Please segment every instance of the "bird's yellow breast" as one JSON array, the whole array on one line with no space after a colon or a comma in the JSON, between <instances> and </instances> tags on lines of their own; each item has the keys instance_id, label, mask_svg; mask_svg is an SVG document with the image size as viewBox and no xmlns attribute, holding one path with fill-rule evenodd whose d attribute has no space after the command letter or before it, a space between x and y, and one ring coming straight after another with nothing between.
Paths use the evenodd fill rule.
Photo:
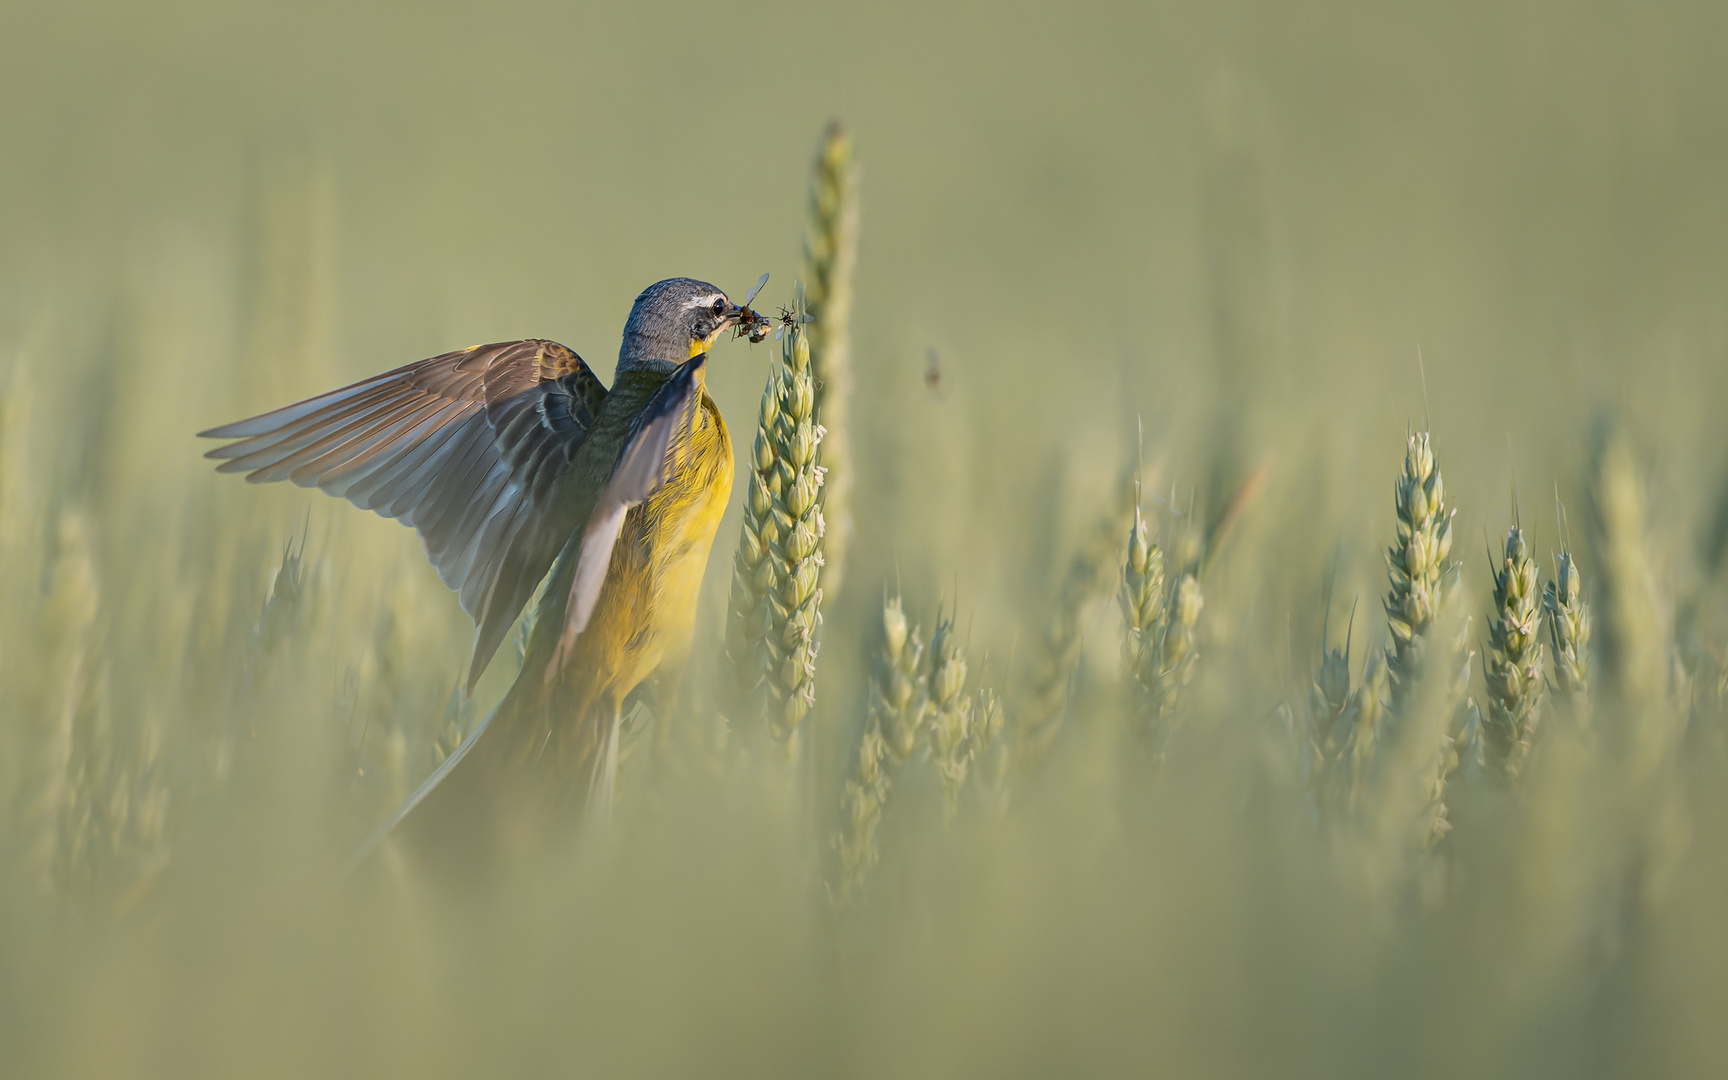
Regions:
<instances>
[{"instance_id":1,"label":"bird's yellow breast","mask_svg":"<svg viewBox=\"0 0 1728 1080\"><path fill-rule=\"evenodd\" d=\"M568 675L580 702L620 701L667 658L686 654L693 632L697 600L713 539L729 499L734 472L730 437L718 408L703 390L686 436L672 443L673 465L667 482L644 503L630 510L613 550L611 564L590 624L580 636Z\"/></svg>"},{"instance_id":2,"label":"bird's yellow breast","mask_svg":"<svg viewBox=\"0 0 1728 1080\"><path fill-rule=\"evenodd\" d=\"M671 480L642 507L641 525L653 554L653 599L649 609L664 647L680 652L686 648L693 631L696 603L714 536L729 501L734 467L729 434L718 408L704 390L692 427L691 437L680 453Z\"/></svg>"}]
</instances>

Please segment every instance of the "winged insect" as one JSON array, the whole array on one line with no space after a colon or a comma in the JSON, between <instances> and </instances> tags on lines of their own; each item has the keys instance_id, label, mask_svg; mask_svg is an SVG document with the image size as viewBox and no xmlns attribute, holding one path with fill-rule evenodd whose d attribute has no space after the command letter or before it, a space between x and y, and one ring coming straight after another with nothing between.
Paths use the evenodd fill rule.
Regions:
<instances>
[{"instance_id":1,"label":"winged insect","mask_svg":"<svg viewBox=\"0 0 1728 1080\"><path fill-rule=\"evenodd\" d=\"M747 337L751 343L760 343L768 334L773 320L753 310L751 305L769 280L769 274L765 272L739 305L742 310L740 321L734 331L736 337Z\"/></svg>"},{"instance_id":2,"label":"winged insect","mask_svg":"<svg viewBox=\"0 0 1728 1080\"><path fill-rule=\"evenodd\" d=\"M807 312L795 312L782 306L780 316L770 322L779 324L773 332L774 340L780 340L787 329L795 325L813 323L815 317ZM753 336L752 341L760 340Z\"/></svg>"}]
</instances>

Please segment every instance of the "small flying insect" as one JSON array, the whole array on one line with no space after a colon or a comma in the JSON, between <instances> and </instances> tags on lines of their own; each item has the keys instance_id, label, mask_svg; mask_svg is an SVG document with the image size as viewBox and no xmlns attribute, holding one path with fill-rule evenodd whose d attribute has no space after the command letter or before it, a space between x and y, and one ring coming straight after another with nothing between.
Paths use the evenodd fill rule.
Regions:
<instances>
[{"instance_id":1,"label":"small flying insect","mask_svg":"<svg viewBox=\"0 0 1728 1080\"><path fill-rule=\"evenodd\" d=\"M780 317L776 320L779 325L773 332L773 336L776 341L780 340L788 329L796 325L811 323L815 321L815 317L807 312L794 312L782 306ZM765 328L762 332L766 332Z\"/></svg>"},{"instance_id":2,"label":"small flying insect","mask_svg":"<svg viewBox=\"0 0 1728 1080\"><path fill-rule=\"evenodd\" d=\"M942 379L942 373L939 354L935 347L927 348L927 366L924 378L927 389L933 393L939 391Z\"/></svg>"},{"instance_id":3,"label":"small flying insect","mask_svg":"<svg viewBox=\"0 0 1728 1080\"><path fill-rule=\"evenodd\" d=\"M742 310L740 320L735 329L735 337L747 337L752 344L760 343L768 334L768 328L774 321L753 310L750 306L765 286L769 278L769 274L765 272L739 305Z\"/></svg>"}]
</instances>

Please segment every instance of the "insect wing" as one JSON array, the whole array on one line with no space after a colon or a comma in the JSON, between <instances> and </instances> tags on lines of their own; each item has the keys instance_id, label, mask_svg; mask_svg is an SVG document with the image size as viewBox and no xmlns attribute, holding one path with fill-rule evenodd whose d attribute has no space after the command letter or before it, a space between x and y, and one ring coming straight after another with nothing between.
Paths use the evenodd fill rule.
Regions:
<instances>
[{"instance_id":1,"label":"insect wing","mask_svg":"<svg viewBox=\"0 0 1728 1080\"><path fill-rule=\"evenodd\" d=\"M764 273L753 288L748 293L740 306L744 308L749 308L756 298L764 288L769 279L770 274Z\"/></svg>"}]
</instances>

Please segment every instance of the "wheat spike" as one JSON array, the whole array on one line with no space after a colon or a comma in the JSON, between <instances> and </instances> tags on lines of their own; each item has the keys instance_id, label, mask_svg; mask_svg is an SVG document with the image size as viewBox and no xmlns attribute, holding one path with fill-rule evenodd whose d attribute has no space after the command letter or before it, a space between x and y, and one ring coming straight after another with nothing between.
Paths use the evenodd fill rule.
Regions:
<instances>
[{"instance_id":1,"label":"wheat spike","mask_svg":"<svg viewBox=\"0 0 1728 1080\"><path fill-rule=\"evenodd\" d=\"M930 709L929 734L932 757L942 777L945 815L950 821L958 809L960 796L977 745L972 737L973 699L964 692L968 669L966 657L958 642L953 620L939 617L930 643L930 671L927 683Z\"/></svg>"},{"instance_id":2,"label":"wheat spike","mask_svg":"<svg viewBox=\"0 0 1728 1080\"><path fill-rule=\"evenodd\" d=\"M1387 806L1402 805L1407 795L1414 795L1421 844L1433 848L1450 829L1445 789L1480 726L1476 704L1466 697L1473 651L1468 648L1469 617L1456 619L1457 636L1435 638L1449 599L1455 566L1450 560L1454 512L1446 506L1443 480L1428 431L1410 433L1402 470L1395 490L1396 540L1387 551L1389 591L1383 602L1392 641L1385 651L1385 668L1391 691L1388 705L1402 732L1392 750L1395 761L1385 782L1392 787L1415 784L1415 790L1400 794L1382 789ZM1447 666L1433 669L1428 660L1438 650ZM1392 817L1403 817L1404 811L1394 810Z\"/></svg>"},{"instance_id":3,"label":"wheat spike","mask_svg":"<svg viewBox=\"0 0 1728 1080\"><path fill-rule=\"evenodd\" d=\"M1601 632L1602 686L1615 702L1625 725L1616 733L1634 776L1646 780L1668 761L1680 737L1683 710L1675 706L1683 683L1672 678L1670 659L1673 642L1673 614L1658 584L1658 569L1650 537L1648 497L1634 451L1624 432L1606 423L1597 432L1590 504L1602 615Z\"/></svg>"},{"instance_id":4,"label":"wheat spike","mask_svg":"<svg viewBox=\"0 0 1728 1080\"><path fill-rule=\"evenodd\" d=\"M1159 718L1168 718L1176 711L1181 690L1191 682L1199 660L1198 622L1205 601L1197 575L1187 572L1170 592L1160 650L1160 667L1153 688L1153 694Z\"/></svg>"},{"instance_id":5,"label":"wheat spike","mask_svg":"<svg viewBox=\"0 0 1728 1080\"><path fill-rule=\"evenodd\" d=\"M749 715L754 704L764 716L769 734L778 741L788 742L813 705L825 532L820 496L825 474L817 453L825 433L816 421L810 348L800 320L804 310L801 290L795 300L795 313L784 332L780 367L770 374L762 402L740 542L735 558L728 621L728 654L732 668L728 707L738 716Z\"/></svg>"},{"instance_id":6,"label":"wheat spike","mask_svg":"<svg viewBox=\"0 0 1728 1080\"><path fill-rule=\"evenodd\" d=\"M1081 642L1079 622L1085 606L1107 591L1117 572L1122 521L1131 513L1137 486L1126 482L1121 489L1122 495L1096 521L1090 533L1075 550L1067 566L1041 640L1042 648L1030 685L1016 715L1011 750L1015 771L1022 775L1035 768L1056 741L1066 716L1071 681L1080 655Z\"/></svg>"},{"instance_id":7,"label":"wheat spike","mask_svg":"<svg viewBox=\"0 0 1728 1080\"><path fill-rule=\"evenodd\" d=\"M777 586L767 595L768 623L763 658L769 694L768 721L770 733L781 742L789 739L813 705L815 664L822 592L820 581L824 560L825 525L820 502L825 470L817 463L818 449L825 433L816 420L809 344L801 326L795 323L787 329L782 349L781 400L775 438L779 485L774 495L775 538L767 544ZM804 309L801 294L795 304L799 314Z\"/></svg>"},{"instance_id":8,"label":"wheat spike","mask_svg":"<svg viewBox=\"0 0 1728 1080\"><path fill-rule=\"evenodd\" d=\"M894 773L914 752L927 727L930 714L921 630L907 620L900 597L885 599L882 611L882 637L874 658L866 717L849 776L844 784L841 826L832 843L838 855L837 881L832 897L839 906L855 906L861 899L864 881L879 857L876 833L892 790Z\"/></svg>"},{"instance_id":9,"label":"wheat spike","mask_svg":"<svg viewBox=\"0 0 1728 1080\"><path fill-rule=\"evenodd\" d=\"M1541 707L1543 646L1539 639L1540 617L1536 564L1528 551L1522 530L1514 523L1505 539L1503 559L1495 577L1494 614L1483 664L1488 693L1481 728L1489 771L1505 780L1515 780L1526 766Z\"/></svg>"},{"instance_id":10,"label":"wheat spike","mask_svg":"<svg viewBox=\"0 0 1728 1080\"><path fill-rule=\"evenodd\" d=\"M1175 713L1181 689L1191 681L1198 659L1198 620L1205 601L1196 574L1184 571L1173 584L1168 583L1162 550L1150 537L1143 513L1137 505L1133 511L1119 597L1126 625L1125 662L1136 688L1138 719L1147 734L1158 740L1166 733L1164 722ZM1194 559L1182 565L1198 565L1197 547L1193 549ZM1191 549L1182 544L1184 560Z\"/></svg>"},{"instance_id":11,"label":"wheat spike","mask_svg":"<svg viewBox=\"0 0 1728 1080\"><path fill-rule=\"evenodd\" d=\"M1543 602L1553 654L1554 681L1558 699L1569 714L1576 718L1587 716L1590 685L1588 650L1592 627L1590 606L1582 597L1581 573L1571 552L1564 549L1555 558L1556 568L1555 577L1544 585Z\"/></svg>"},{"instance_id":12,"label":"wheat spike","mask_svg":"<svg viewBox=\"0 0 1728 1080\"><path fill-rule=\"evenodd\" d=\"M1124 646L1124 664L1127 674L1134 680L1140 701L1137 706L1144 716L1156 711L1151 697L1161 664L1162 644L1168 613L1165 569L1162 550L1150 536L1143 513L1137 505L1134 510L1119 597L1126 627Z\"/></svg>"},{"instance_id":13,"label":"wheat spike","mask_svg":"<svg viewBox=\"0 0 1728 1080\"><path fill-rule=\"evenodd\" d=\"M1353 813L1360 808L1374 761L1389 679L1384 653L1375 651L1370 656L1359 686L1351 693L1348 705L1341 719L1347 730L1346 742L1341 754L1341 763L1347 767L1348 809Z\"/></svg>"},{"instance_id":14,"label":"wheat spike","mask_svg":"<svg viewBox=\"0 0 1728 1080\"><path fill-rule=\"evenodd\" d=\"M760 403L759 418L748 469L739 542L734 556L726 628L726 668L720 679L724 711L740 720L760 712L763 681L763 642L768 630L767 595L775 585L774 567L768 556L768 543L778 533L773 513L775 493L781 483L774 437L780 415L780 372L771 373Z\"/></svg>"},{"instance_id":15,"label":"wheat spike","mask_svg":"<svg viewBox=\"0 0 1728 1080\"><path fill-rule=\"evenodd\" d=\"M1309 695L1309 787L1322 810L1334 810L1345 803L1349 791L1348 775L1343 767L1352 731L1351 709L1356 695L1352 692L1350 666L1350 637L1342 649L1326 648L1314 673Z\"/></svg>"},{"instance_id":16,"label":"wheat spike","mask_svg":"<svg viewBox=\"0 0 1728 1080\"><path fill-rule=\"evenodd\" d=\"M1427 639L1443 599L1444 577L1450 569L1451 530L1453 514L1445 507L1443 482L1427 432L1423 431L1408 436L1406 459L1396 489L1397 541L1387 552L1390 589L1384 603L1392 639L1387 658L1392 685L1392 708L1401 712L1421 671L1428 646Z\"/></svg>"},{"instance_id":17,"label":"wheat spike","mask_svg":"<svg viewBox=\"0 0 1728 1080\"><path fill-rule=\"evenodd\" d=\"M832 121L825 130L812 172L804 253L804 277L808 309L813 321L808 329L815 394L815 416L827 431L821 456L828 472L822 498L827 524L824 577L830 594L837 590L852 529L850 511L851 467L847 417L851 382L849 329L858 229L857 170L853 159L851 135L839 121Z\"/></svg>"}]
</instances>

